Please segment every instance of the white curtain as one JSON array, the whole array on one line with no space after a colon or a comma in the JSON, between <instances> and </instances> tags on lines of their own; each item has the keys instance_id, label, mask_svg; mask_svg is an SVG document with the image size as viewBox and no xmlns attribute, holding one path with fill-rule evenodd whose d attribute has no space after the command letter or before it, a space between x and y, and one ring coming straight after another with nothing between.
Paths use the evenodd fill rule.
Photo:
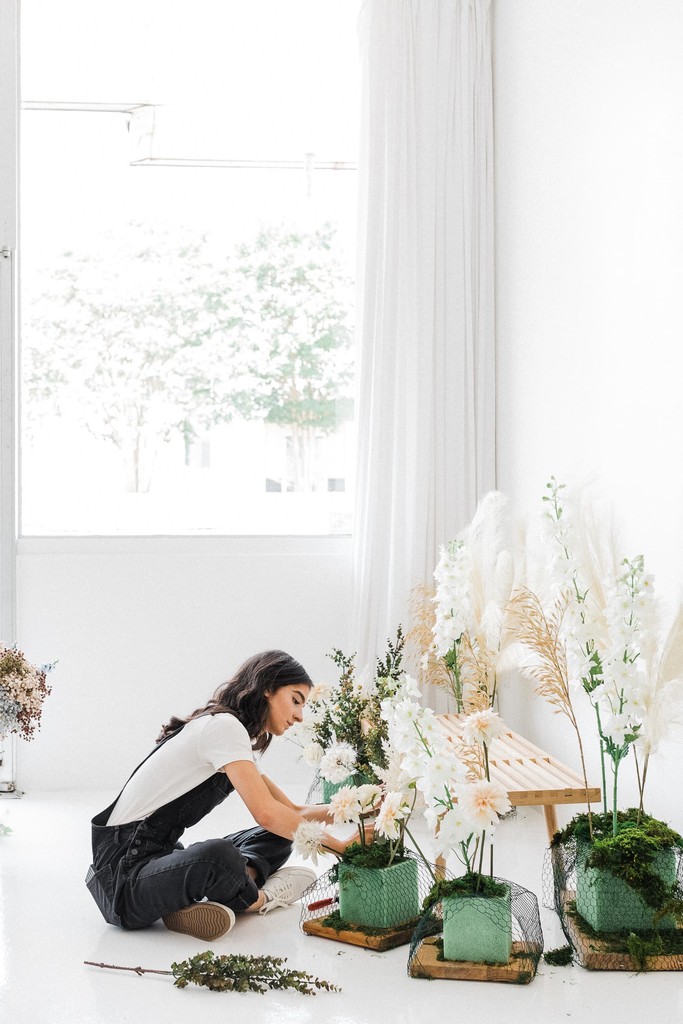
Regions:
<instances>
[{"instance_id":1,"label":"white curtain","mask_svg":"<svg viewBox=\"0 0 683 1024\"><path fill-rule=\"evenodd\" d=\"M479 498L495 485L494 421L495 385L493 301L493 146L490 0L366 0L361 9L362 113L358 321L359 365L357 480L354 555L354 610L351 641L359 667L373 664L400 622L407 629L409 600L416 583L431 583L440 545L458 533L473 515Z\"/></svg>"}]
</instances>

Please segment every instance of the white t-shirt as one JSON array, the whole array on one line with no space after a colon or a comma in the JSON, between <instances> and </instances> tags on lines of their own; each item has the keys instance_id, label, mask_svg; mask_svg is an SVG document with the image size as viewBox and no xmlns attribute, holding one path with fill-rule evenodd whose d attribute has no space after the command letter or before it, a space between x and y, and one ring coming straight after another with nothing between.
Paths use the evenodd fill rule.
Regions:
<instances>
[{"instance_id":1,"label":"white t-shirt","mask_svg":"<svg viewBox=\"0 0 683 1024\"><path fill-rule=\"evenodd\" d=\"M146 760L128 782L114 807L107 824L113 826L143 819L159 808L192 789L227 764L244 760L256 762L247 730L231 713L221 713L214 715L205 715L187 723L179 733L167 741Z\"/></svg>"}]
</instances>

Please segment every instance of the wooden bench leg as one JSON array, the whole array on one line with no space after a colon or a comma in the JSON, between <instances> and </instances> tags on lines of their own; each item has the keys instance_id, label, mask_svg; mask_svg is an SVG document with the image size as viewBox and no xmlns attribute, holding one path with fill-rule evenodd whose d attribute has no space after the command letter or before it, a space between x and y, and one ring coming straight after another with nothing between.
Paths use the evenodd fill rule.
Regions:
<instances>
[{"instance_id":1,"label":"wooden bench leg","mask_svg":"<svg viewBox=\"0 0 683 1024\"><path fill-rule=\"evenodd\" d=\"M554 805L543 805L546 826L549 840L552 840L553 836L559 830L556 808Z\"/></svg>"}]
</instances>

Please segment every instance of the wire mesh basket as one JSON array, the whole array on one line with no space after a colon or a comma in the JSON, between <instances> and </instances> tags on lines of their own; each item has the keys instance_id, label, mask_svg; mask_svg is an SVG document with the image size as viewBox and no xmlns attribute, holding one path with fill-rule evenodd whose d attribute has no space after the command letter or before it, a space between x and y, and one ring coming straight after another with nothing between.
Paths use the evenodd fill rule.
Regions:
<instances>
[{"instance_id":1,"label":"wire mesh basket","mask_svg":"<svg viewBox=\"0 0 683 1024\"><path fill-rule=\"evenodd\" d=\"M408 975L418 978L436 978L509 982L523 984L530 982L535 975L544 946L537 896L515 883L501 878L494 878L501 894L493 897L467 893L459 893L435 898L425 908L411 940L408 964Z\"/></svg>"},{"instance_id":2,"label":"wire mesh basket","mask_svg":"<svg viewBox=\"0 0 683 1024\"><path fill-rule=\"evenodd\" d=\"M683 930L679 916L672 912L683 897L683 851L678 847L659 850L651 860L651 868L660 881L651 895L643 894L607 868L590 864L591 844L573 836L553 844L546 852L543 873L543 903L557 912L564 932L574 952L574 960L585 968L596 970L683 970ZM637 866L638 856L634 850L631 867ZM657 894L664 894L664 898L654 899Z\"/></svg>"},{"instance_id":3,"label":"wire mesh basket","mask_svg":"<svg viewBox=\"0 0 683 1024\"><path fill-rule=\"evenodd\" d=\"M364 867L341 861L321 876L307 892L303 905L300 924L305 933L378 949L386 949L409 942L422 913L422 905L433 883L432 870L410 850L406 850L403 856L388 867Z\"/></svg>"}]
</instances>

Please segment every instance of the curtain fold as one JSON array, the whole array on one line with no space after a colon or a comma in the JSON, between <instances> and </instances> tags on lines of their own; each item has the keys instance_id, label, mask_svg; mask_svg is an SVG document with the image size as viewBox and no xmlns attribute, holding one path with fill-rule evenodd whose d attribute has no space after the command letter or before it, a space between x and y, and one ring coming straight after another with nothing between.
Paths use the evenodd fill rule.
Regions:
<instances>
[{"instance_id":1,"label":"curtain fold","mask_svg":"<svg viewBox=\"0 0 683 1024\"><path fill-rule=\"evenodd\" d=\"M495 373L493 303L493 135L490 0L365 0L359 22L362 80L359 216L357 454L352 640L358 666L373 665L400 622L407 629L410 596L417 583L430 584L440 545L460 531L474 513L478 499L495 485Z\"/></svg>"}]
</instances>

